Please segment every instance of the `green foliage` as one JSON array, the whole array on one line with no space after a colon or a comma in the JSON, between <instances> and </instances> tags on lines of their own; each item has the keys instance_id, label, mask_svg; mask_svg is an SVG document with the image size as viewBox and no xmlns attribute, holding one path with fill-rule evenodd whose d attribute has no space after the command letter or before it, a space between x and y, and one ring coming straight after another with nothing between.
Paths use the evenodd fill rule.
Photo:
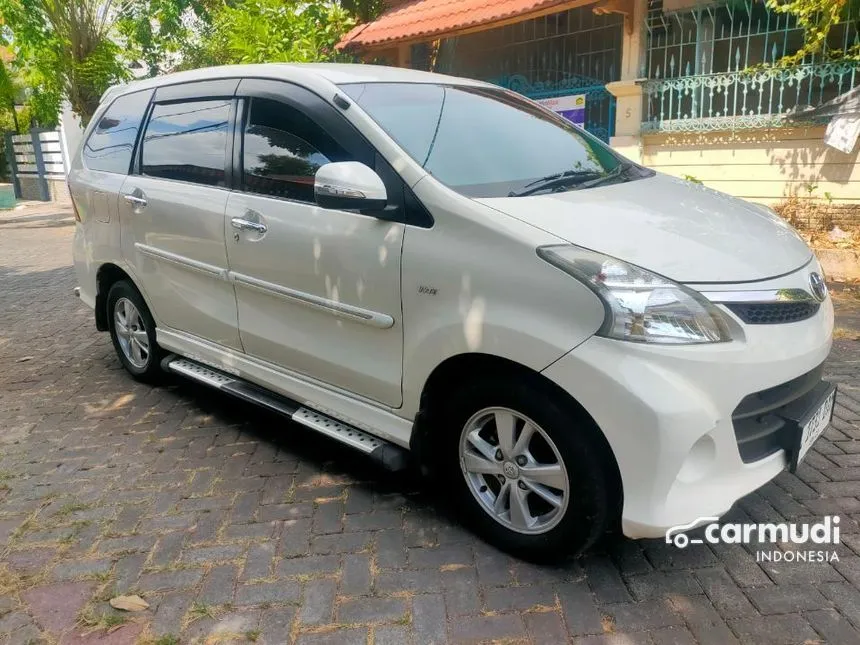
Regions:
<instances>
[{"instance_id":1,"label":"green foliage","mask_svg":"<svg viewBox=\"0 0 860 645\"><path fill-rule=\"evenodd\" d=\"M797 65L803 62L806 58L826 51L828 60L860 61L860 45L853 45L846 50L832 49L825 49L831 29L848 15L852 15L856 21L860 7L860 0L767 0L766 5L770 10L780 14L788 14L794 17L799 28L804 30L804 44L796 53L783 57L777 64L784 67Z\"/></svg>"},{"instance_id":2,"label":"green foliage","mask_svg":"<svg viewBox=\"0 0 860 645\"><path fill-rule=\"evenodd\" d=\"M155 75L174 67L188 50L193 52L201 32L205 32L210 24L212 14L223 3L218 0L128 0L117 20L117 29L128 46L129 56L141 61L147 68L148 75Z\"/></svg>"},{"instance_id":3,"label":"green foliage","mask_svg":"<svg viewBox=\"0 0 860 645\"><path fill-rule=\"evenodd\" d=\"M20 130L20 124L16 108L16 101L21 89L13 72L0 58L0 121L7 120L11 123L12 127L7 129L12 129L16 132Z\"/></svg>"},{"instance_id":4,"label":"green foliage","mask_svg":"<svg viewBox=\"0 0 860 645\"><path fill-rule=\"evenodd\" d=\"M183 67L200 64L230 64L276 62L304 62L349 60L334 49L341 36L354 26L355 21L340 3L329 0L306 2L295 0L244 0L233 4L225 4L214 14L211 30L206 34L200 50L190 54Z\"/></svg>"},{"instance_id":5,"label":"green foliage","mask_svg":"<svg viewBox=\"0 0 860 645\"><path fill-rule=\"evenodd\" d=\"M20 65L30 91L33 111L46 126L57 119L61 99L64 95L85 124L97 106L101 95L110 85L129 78L128 66L121 56L122 49L112 38L115 20L121 10L109 0L0 0L0 12L8 35L7 40L14 50L16 63Z\"/></svg>"},{"instance_id":6,"label":"green foliage","mask_svg":"<svg viewBox=\"0 0 860 645\"><path fill-rule=\"evenodd\" d=\"M130 79L132 63L143 63L149 76L175 69L235 63L336 61L351 59L335 51L336 42L357 22L374 19L384 7L381 0L0 0L0 45L6 44L15 54L16 77L26 89L27 105L35 123L48 127L56 125L62 101L65 97L85 125L96 109L101 95L109 86ZM0 71L0 115L4 110L4 93L10 91Z\"/></svg>"},{"instance_id":7,"label":"green foliage","mask_svg":"<svg viewBox=\"0 0 860 645\"><path fill-rule=\"evenodd\" d=\"M341 0L342 6L360 23L368 22L373 20L381 14L384 8L384 0Z\"/></svg>"}]
</instances>

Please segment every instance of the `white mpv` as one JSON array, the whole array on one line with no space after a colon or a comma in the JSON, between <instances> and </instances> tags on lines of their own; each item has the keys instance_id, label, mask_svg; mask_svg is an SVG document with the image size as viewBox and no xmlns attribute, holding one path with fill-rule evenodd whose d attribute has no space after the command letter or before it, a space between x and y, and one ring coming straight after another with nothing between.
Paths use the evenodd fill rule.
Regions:
<instances>
[{"instance_id":1,"label":"white mpv","mask_svg":"<svg viewBox=\"0 0 860 645\"><path fill-rule=\"evenodd\" d=\"M832 341L833 311L817 260L800 237L769 209L640 167L550 111L512 92L471 80L378 66L275 64L204 69L136 82L108 90L72 163L69 182L78 220L74 245L79 297L95 310L96 328L110 331L120 361L135 378L150 381L169 371L279 412L396 470L413 461L447 490L464 517L488 540L523 557L545 558L583 550L615 524L629 537L662 537L668 528L725 513L737 500L798 463L830 421L836 389L820 377Z\"/></svg>"}]
</instances>

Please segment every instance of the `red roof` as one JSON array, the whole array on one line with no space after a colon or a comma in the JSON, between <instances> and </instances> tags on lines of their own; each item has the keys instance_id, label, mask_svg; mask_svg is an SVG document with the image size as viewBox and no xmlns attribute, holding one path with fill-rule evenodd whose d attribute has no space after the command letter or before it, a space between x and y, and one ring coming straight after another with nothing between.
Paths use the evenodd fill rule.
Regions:
<instances>
[{"instance_id":1,"label":"red roof","mask_svg":"<svg viewBox=\"0 0 860 645\"><path fill-rule=\"evenodd\" d=\"M375 21L357 26L344 36L337 45L337 49L352 48L358 49L409 40L420 40L451 32L489 24L560 5L570 5L572 0L412 0L385 12Z\"/></svg>"}]
</instances>

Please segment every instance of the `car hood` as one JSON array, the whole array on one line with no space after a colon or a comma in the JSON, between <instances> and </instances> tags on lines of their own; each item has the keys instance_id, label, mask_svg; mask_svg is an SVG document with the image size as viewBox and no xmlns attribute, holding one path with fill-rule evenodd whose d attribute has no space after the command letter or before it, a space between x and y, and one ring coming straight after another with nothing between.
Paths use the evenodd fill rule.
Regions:
<instances>
[{"instance_id":1,"label":"car hood","mask_svg":"<svg viewBox=\"0 0 860 645\"><path fill-rule=\"evenodd\" d=\"M707 188L698 184L658 174L648 178L591 188L529 197L488 198L477 201L548 232L571 243L621 259L680 282L737 282L762 280L791 272L806 264L813 254L794 229L768 209Z\"/></svg>"}]
</instances>

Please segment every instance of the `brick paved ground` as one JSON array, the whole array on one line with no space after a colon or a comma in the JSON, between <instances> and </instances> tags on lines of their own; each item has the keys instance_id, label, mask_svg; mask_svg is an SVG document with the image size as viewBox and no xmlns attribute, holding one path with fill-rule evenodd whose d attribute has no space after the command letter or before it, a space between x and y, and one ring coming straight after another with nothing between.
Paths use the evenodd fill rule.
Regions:
<instances>
[{"instance_id":1,"label":"brick paved ground","mask_svg":"<svg viewBox=\"0 0 860 645\"><path fill-rule=\"evenodd\" d=\"M837 563L761 565L741 546L691 546L681 552L658 541L608 543L566 566L542 568L516 561L483 544L457 526L414 485L376 471L335 446L278 419L183 383L155 389L135 383L120 370L107 336L95 332L90 313L74 299L69 245L73 229L69 216L31 210L0 218L0 643L181 643L202 642L424 644L467 641L616 643L860 643L860 435L860 342L838 341L826 371L842 385L834 424L796 475L786 474L740 502L732 517L755 520L820 519L823 514L841 513L843 542ZM140 593L151 605L143 614L120 616L105 603L113 594Z\"/></svg>"}]
</instances>

